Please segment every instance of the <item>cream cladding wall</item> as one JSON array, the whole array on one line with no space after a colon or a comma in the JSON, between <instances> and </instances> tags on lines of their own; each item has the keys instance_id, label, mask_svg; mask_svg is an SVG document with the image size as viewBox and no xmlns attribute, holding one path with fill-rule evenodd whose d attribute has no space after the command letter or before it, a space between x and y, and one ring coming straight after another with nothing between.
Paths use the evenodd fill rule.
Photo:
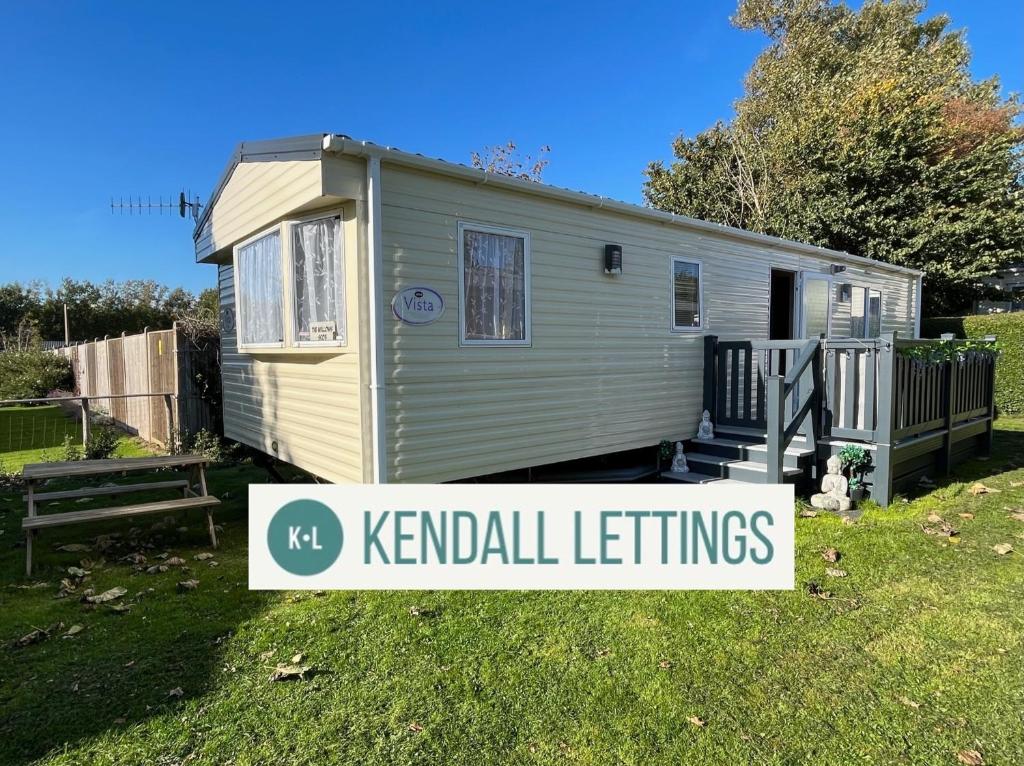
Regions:
<instances>
[{"instance_id":1,"label":"cream cladding wall","mask_svg":"<svg viewBox=\"0 0 1024 766\"><path fill-rule=\"evenodd\" d=\"M404 286L428 286L440 292L446 303L445 315L429 326L404 326L387 310L384 331L388 481L436 482L651 445L662 439L692 437L701 410L703 334L670 332L670 271L672 255L702 262L705 330L725 338L767 338L770 266L828 271L828 261L747 242L416 171L385 163L382 176L385 303ZM459 347L457 222L484 223L529 231L532 239L532 347ZM605 276L602 259L606 242L623 245L623 275ZM884 295L886 322L906 327L905 300Z\"/></svg>"},{"instance_id":2,"label":"cream cladding wall","mask_svg":"<svg viewBox=\"0 0 1024 766\"><path fill-rule=\"evenodd\" d=\"M359 308L360 262L356 217L351 213L345 222L347 327L349 344L344 352L331 354L279 353L241 354L237 349L235 322L235 300L232 265L218 265L222 334L222 371L225 435L294 464L323 478L336 482L362 482L371 480L364 473L362 441L364 426L360 397Z\"/></svg>"}]
</instances>

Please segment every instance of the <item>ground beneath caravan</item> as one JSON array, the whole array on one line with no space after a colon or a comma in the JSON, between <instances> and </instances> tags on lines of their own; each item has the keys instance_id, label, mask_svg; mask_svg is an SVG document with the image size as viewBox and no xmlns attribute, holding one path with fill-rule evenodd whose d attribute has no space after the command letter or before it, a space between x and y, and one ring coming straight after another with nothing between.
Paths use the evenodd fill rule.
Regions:
<instances>
[{"instance_id":1,"label":"ground beneath caravan","mask_svg":"<svg viewBox=\"0 0 1024 766\"><path fill-rule=\"evenodd\" d=\"M999 421L993 458L962 465L957 482L889 510L871 509L853 526L827 516L797 519L797 591L786 593L249 593L245 583L245 485L264 476L248 465L212 471L212 491L222 498L223 546L210 561L194 558L207 550L199 517L191 516L143 537L161 536L147 557L166 551L186 564L155 575L136 572L112 551L56 552L54 543L87 543L102 531L126 531L126 524L53 531L44 536L36 580L23 580L19 500L9 493L0 502L0 606L4 659L0 680L0 761L6 764L243 763L575 763L956 764L978 752L986 764L1024 763L1024 515L1024 442L1024 421ZM92 574L80 588L127 588L125 613L104 605L89 610L74 596L55 600L61 578L84 558ZM297 655L316 671L309 680L271 683L273 668ZM21 648L5 642L52 625L51 637ZM933 513L961 531L956 545L943 533ZM197 589L178 592L177 582L198 579ZM838 563L823 560L827 547L841 552ZM992 548L1006 543L1017 551L1001 554ZM71 638L61 638L75 624L84 628ZM845 570L846 577L829 577L828 568Z\"/></svg>"}]
</instances>

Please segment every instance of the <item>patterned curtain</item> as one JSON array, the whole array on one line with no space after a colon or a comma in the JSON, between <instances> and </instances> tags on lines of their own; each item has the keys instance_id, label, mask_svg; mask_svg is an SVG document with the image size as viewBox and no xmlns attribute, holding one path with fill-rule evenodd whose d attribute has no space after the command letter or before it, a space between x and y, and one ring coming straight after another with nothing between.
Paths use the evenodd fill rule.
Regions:
<instances>
[{"instance_id":1,"label":"patterned curtain","mask_svg":"<svg viewBox=\"0 0 1024 766\"><path fill-rule=\"evenodd\" d=\"M283 290L281 274L280 237L279 232L273 232L239 249L238 254L238 287L241 323L239 330L241 345L283 343L284 339L283 324Z\"/></svg>"},{"instance_id":2,"label":"patterned curtain","mask_svg":"<svg viewBox=\"0 0 1024 766\"><path fill-rule=\"evenodd\" d=\"M526 340L525 282L525 240L521 237L468 230L464 231L465 339L470 340Z\"/></svg>"},{"instance_id":3,"label":"patterned curtain","mask_svg":"<svg viewBox=\"0 0 1024 766\"><path fill-rule=\"evenodd\" d=\"M339 218L333 217L301 223L294 226L292 243L295 295L296 338L300 341L309 341L311 323L334 322L338 338L343 338L343 253Z\"/></svg>"}]
</instances>

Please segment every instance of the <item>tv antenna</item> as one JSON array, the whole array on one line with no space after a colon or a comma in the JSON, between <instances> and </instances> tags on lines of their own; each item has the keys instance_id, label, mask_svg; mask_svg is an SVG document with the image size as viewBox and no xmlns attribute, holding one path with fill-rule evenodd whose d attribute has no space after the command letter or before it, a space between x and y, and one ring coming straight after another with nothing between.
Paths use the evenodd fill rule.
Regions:
<instances>
[{"instance_id":1,"label":"tv antenna","mask_svg":"<svg viewBox=\"0 0 1024 766\"><path fill-rule=\"evenodd\" d=\"M112 196L110 203L112 214L116 213L134 215L153 214L155 210L158 215L163 215L166 210L170 215L176 209L181 218L185 218L187 210L194 222L198 222L202 205L197 194L194 198L191 193L182 191L175 202L172 195L166 202L160 195L157 202L153 202L151 197L147 197L144 201L140 194L134 198L130 196L126 199L122 197L116 200Z\"/></svg>"}]
</instances>

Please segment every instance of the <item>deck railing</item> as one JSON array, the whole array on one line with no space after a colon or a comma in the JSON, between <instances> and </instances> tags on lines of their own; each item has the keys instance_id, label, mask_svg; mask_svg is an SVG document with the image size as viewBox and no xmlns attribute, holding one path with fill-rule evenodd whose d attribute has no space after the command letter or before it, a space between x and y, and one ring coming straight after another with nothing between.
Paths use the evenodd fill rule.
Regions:
<instances>
[{"instance_id":1,"label":"deck railing","mask_svg":"<svg viewBox=\"0 0 1024 766\"><path fill-rule=\"evenodd\" d=\"M992 354L967 351L948 360L928 361L911 350L931 347L944 341L898 339L896 332L874 339L851 338L784 341L720 341L714 336L705 337L704 405L717 425L752 428L764 432L768 448L769 480L781 480L783 456L787 445L800 432L812 447L822 438L830 443L861 442L873 448L872 496L881 503L889 503L895 485L914 481L929 471L948 471L956 458L990 446L994 403L995 360ZM828 457L823 448L818 457Z\"/></svg>"}]
</instances>

